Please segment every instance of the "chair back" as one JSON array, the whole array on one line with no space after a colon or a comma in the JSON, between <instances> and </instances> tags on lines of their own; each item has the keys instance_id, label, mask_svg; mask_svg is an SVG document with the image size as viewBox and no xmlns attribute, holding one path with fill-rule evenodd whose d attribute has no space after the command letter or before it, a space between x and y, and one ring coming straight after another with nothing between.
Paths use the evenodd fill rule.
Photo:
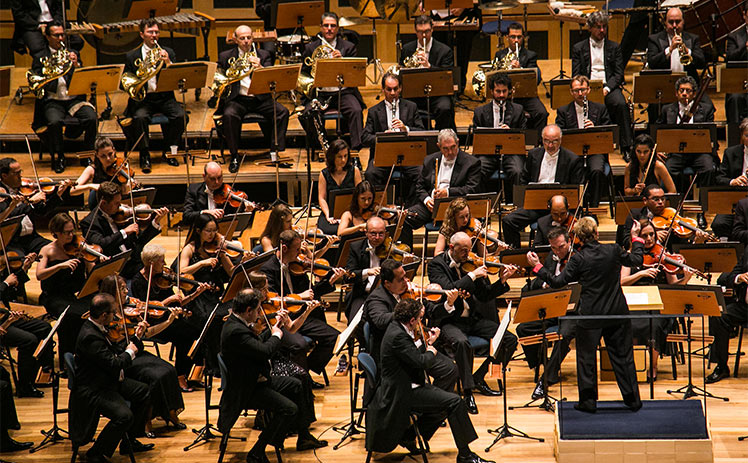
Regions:
<instances>
[{"instance_id":1,"label":"chair back","mask_svg":"<svg viewBox=\"0 0 748 463\"><path fill-rule=\"evenodd\" d=\"M70 352L65 352L63 358L68 379L68 389L72 391L75 387L76 376L77 372L77 367L75 359L74 354Z\"/></svg>"},{"instance_id":2,"label":"chair back","mask_svg":"<svg viewBox=\"0 0 748 463\"><path fill-rule=\"evenodd\" d=\"M363 332L364 338L366 345L366 351L370 354L372 354L372 338L370 324L367 320L363 326ZM363 310L363 307L360 309ZM376 364L375 367L376 369Z\"/></svg>"},{"instance_id":3,"label":"chair back","mask_svg":"<svg viewBox=\"0 0 748 463\"><path fill-rule=\"evenodd\" d=\"M221 354L218 352L217 356L221 378L221 390L225 390L226 385L228 381L228 377L229 373L228 369Z\"/></svg>"},{"instance_id":4,"label":"chair back","mask_svg":"<svg viewBox=\"0 0 748 463\"><path fill-rule=\"evenodd\" d=\"M366 407L373 397L376 389L377 367L375 360L368 352L360 352L357 357L358 359L359 365L364 372L365 378L365 382L364 393L362 398L363 406Z\"/></svg>"}]
</instances>

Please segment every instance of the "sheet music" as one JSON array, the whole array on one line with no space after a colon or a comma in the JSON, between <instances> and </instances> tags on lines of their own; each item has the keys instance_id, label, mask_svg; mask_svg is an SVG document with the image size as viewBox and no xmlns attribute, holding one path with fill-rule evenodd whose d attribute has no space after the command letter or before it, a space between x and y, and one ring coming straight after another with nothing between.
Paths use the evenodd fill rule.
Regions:
<instances>
[{"instance_id":1,"label":"sheet music","mask_svg":"<svg viewBox=\"0 0 748 463\"><path fill-rule=\"evenodd\" d=\"M511 314L512 308L512 303L510 300L506 311L493 338L491 340L490 346L490 350L492 357L496 358L498 349L510 323L512 318Z\"/></svg>"},{"instance_id":2,"label":"sheet music","mask_svg":"<svg viewBox=\"0 0 748 463\"><path fill-rule=\"evenodd\" d=\"M53 325L48 335L38 344L37 348L33 354L33 357L38 360L42 352L46 347L57 330L61 322L65 317L70 307L69 304L66 308L58 318Z\"/></svg>"},{"instance_id":3,"label":"sheet music","mask_svg":"<svg viewBox=\"0 0 748 463\"><path fill-rule=\"evenodd\" d=\"M344 331L339 335L334 351L336 355L340 353L347 343L354 331L361 321L363 316L363 308L361 308L351 321Z\"/></svg>"}]
</instances>

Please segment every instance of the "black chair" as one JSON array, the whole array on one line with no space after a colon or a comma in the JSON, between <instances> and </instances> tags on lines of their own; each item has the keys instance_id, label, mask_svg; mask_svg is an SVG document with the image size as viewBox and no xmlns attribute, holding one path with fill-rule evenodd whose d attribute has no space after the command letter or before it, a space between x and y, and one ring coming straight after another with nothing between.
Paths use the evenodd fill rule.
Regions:
<instances>
[{"instance_id":1,"label":"black chair","mask_svg":"<svg viewBox=\"0 0 748 463\"><path fill-rule=\"evenodd\" d=\"M209 138L208 153L212 152L213 133L215 133L218 139L219 145L219 150L222 164L224 161L224 155L225 135L223 131L222 120L222 115L214 116L213 118L214 122L214 127L211 128ZM266 122L265 117L259 113L247 112L242 119L242 125L253 123L260 124ZM194 157L192 163L194 166Z\"/></svg>"},{"instance_id":2,"label":"black chair","mask_svg":"<svg viewBox=\"0 0 748 463\"><path fill-rule=\"evenodd\" d=\"M5 344L4 339L0 338L0 359L7 359L9 363L11 371L11 375L14 386L15 384L16 396L18 393L18 385L19 385L16 367L17 363L13 357L9 345Z\"/></svg>"},{"instance_id":3,"label":"black chair","mask_svg":"<svg viewBox=\"0 0 748 463\"><path fill-rule=\"evenodd\" d=\"M44 126L38 127L34 130L40 142L40 145L38 157L40 161L43 159L43 154L46 152L52 155L49 145L47 130L48 126ZM62 121L63 131L63 138L68 138L66 135L68 128L76 128L80 127L80 123L79 119L73 116L66 114Z\"/></svg>"}]
</instances>

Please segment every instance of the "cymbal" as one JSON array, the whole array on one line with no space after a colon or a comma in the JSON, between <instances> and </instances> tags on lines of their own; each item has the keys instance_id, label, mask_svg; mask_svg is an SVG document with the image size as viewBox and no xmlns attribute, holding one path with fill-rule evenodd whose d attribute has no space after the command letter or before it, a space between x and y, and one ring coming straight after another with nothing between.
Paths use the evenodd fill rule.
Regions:
<instances>
[{"instance_id":1,"label":"cymbal","mask_svg":"<svg viewBox=\"0 0 748 463\"><path fill-rule=\"evenodd\" d=\"M545 0L518 0L518 3L521 5L537 4L542 3L547 3L547 1Z\"/></svg>"},{"instance_id":2,"label":"cymbal","mask_svg":"<svg viewBox=\"0 0 748 463\"><path fill-rule=\"evenodd\" d=\"M362 17L341 17L338 22L340 27L348 27L368 23L368 18Z\"/></svg>"},{"instance_id":3,"label":"cymbal","mask_svg":"<svg viewBox=\"0 0 748 463\"><path fill-rule=\"evenodd\" d=\"M492 0L490 1L483 1L479 2L479 8L483 10L492 10L496 11L509 9L518 7L519 4L517 0Z\"/></svg>"}]
</instances>

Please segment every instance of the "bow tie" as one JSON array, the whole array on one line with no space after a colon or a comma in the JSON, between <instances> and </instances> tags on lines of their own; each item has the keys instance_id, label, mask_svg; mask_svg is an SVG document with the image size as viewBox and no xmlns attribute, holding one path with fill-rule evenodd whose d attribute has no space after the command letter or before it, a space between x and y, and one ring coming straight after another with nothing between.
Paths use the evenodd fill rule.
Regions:
<instances>
[{"instance_id":1,"label":"bow tie","mask_svg":"<svg viewBox=\"0 0 748 463\"><path fill-rule=\"evenodd\" d=\"M604 43L603 41L597 42L593 40L592 43L591 41L593 47L598 48L598 49L603 48Z\"/></svg>"},{"instance_id":2,"label":"bow tie","mask_svg":"<svg viewBox=\"0 0 748 463\"><path fill-rule=\"evenodd\" d=\"M447 161L443 161L442 164L443 167L450 167L450 168L454 166L455 162L456 161L450 161L452 162Z\"/></svg>"},{"instance_id":3,"label":"bow tie","mask_svg":"<svg viewBox=\"0 0 748 463\"><path fill-rule=\"evenodd\" d=\"M461 264L454 261L452 261L449 266L450 268L454 268L459 269L461 266Z\"/></svg>"}]
</instances>

